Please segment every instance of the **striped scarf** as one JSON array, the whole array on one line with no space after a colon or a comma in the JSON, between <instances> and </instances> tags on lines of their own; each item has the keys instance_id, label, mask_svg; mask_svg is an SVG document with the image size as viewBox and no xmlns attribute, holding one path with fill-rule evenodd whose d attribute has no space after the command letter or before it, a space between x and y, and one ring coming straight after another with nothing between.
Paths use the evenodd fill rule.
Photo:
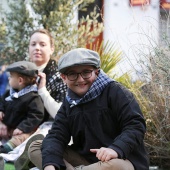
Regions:
<instances>
[{"instance_id":1,"label":"striped scarf","mask_svg":"<svg viewBox=\"0 0 170 170\"><path fill-rule=\"evenodd\" d=\"M10 88L10 96L6 97L5 100L7 101L11 101L15 98L18 98L28 93L33 91L36 92L37 92L37 85L35 84L33 85L27 86L18 92L16 91L12 88Z\"/></svg>"},{"instance_id":2,"label":"striped scarf","mask_svg":"<svg viewBox=\"0 0 170 170\"><path fill-rule=\"evenodd\" d=\"M81 98L74 93L74 92L70 90L72 89L68 89L67 93L66 98L70 105L70 107L72 107L76 105L88 102L94 99L102 93L102 92L105 88L110 82L114 81L114 80L110 78L101 70L100 71L99 75L90 88L85 95Z\"/></svg>"}]
</instances>

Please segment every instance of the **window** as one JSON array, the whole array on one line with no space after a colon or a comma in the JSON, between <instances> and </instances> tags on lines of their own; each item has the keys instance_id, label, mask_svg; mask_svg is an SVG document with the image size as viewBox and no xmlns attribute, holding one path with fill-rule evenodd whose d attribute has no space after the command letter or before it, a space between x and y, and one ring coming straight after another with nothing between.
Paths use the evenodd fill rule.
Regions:
<instances>
[{"instance_id":1,"label":"window","mask_svg":"<svg viewBox=\"0 0 170 170\"><path fill-rule=\"evenodd\" d=\"M79 19L83 17L85 17L91 13L89 12L93 12L95 5L97 8L97 12L101 13L102 11L102 7L103 3L102 5L102 0L96 0L92 3L88 5L90 6L87 6L87 11L79 11L79 15L78 13ZM102 18L100 17L98 17L98 22L101 22L102 20Z\"/></svg>"}]
</instances>

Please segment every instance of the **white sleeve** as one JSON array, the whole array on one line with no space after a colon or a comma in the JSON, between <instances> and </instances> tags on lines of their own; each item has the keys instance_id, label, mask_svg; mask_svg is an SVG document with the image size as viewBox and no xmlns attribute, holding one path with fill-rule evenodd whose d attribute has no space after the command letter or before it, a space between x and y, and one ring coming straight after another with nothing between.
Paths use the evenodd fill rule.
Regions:
<instances>
[{"instance_id":1,"label":"white sleeve","mask_svg":"<svg viewBox=\"0 0 170 170\"><path fill-rule=\"evenodd\" d=\"M55 116L57 113L62 103L62 102L59 103L54 100L51 96L49 92L47 91L46 87L42 87L42 88L38 90L38 93L41 97L43 101L45 107L48 112L51 116L51 117L55 118Z\"/></svg>"}]
</instances>

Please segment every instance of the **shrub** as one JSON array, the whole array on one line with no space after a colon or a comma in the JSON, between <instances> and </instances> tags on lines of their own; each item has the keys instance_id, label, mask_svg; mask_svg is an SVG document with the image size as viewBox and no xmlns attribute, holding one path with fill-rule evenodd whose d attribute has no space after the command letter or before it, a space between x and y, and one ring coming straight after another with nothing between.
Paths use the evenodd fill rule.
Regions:
<instances>
[{"instance_id":1,"label":"shrub","mask_svg":"<svg viewBox=\"0 0 170 170\"><path fill-rule=\"evenodd\" d=\"M150 164L157 165L160 167L170 168L170 57L169 59L170 53L170 48L161 47L157 47L154 49L155 53L146 57L147 61L146 64L141 61L139 63L144 69L143 76L145 80L144 83L139 90L135 93L142 109L145 117L146 118L147 130L145 141L149 153L150 159Z\"/></svg>"}]
</instances>

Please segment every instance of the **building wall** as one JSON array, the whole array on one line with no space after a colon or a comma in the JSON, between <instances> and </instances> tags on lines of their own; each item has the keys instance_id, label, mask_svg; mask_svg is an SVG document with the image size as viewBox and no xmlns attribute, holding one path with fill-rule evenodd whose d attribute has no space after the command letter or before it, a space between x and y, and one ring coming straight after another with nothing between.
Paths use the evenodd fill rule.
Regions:
<instances>
[{"instance_id":1,"label":"building wall","mask_svg":"<svg viewBox=\"0 0 170 170\"><path fill-rule=\"evenodd\" d=\"M104 21L105 29L103 35L105 43L109 41L116 43L119 48L123 53L124 61L119 64L118 71L119 73L123 73L128 70L136 72L133 77L135 79L142 74L142 70L141 66L137 63L142 59L146 63L146 58L140 56L148 55L152 50L159 42L159 12L160 14L159 0L150 0L150 4L145 6L130 6L128 0L104 0Z\"/></svg>"}]
</instances>

